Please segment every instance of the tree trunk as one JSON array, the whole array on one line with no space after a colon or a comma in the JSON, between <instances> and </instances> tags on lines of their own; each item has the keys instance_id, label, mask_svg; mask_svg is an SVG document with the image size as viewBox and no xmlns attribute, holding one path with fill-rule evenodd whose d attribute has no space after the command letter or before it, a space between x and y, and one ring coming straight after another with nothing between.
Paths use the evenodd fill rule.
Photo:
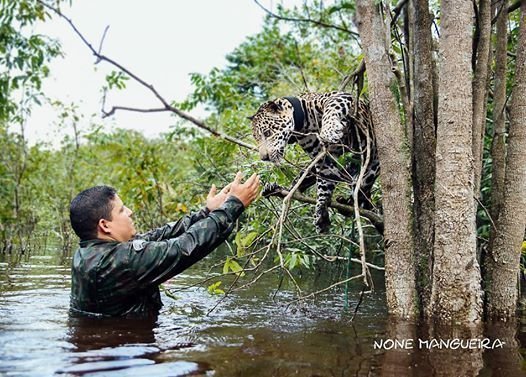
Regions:
<instances>
[{"instance_id":1,"label":"tree trunk","mask_svg":"<svg viewBox=\"0 0 526 377\"><path fill-rule=\"evenodd\" d=\"M436 211L435 216L435 233L432 295L429 313L444 322L477 322L481 320L482 306L480 280L480 270L476 254L476 234L473 185L474 174L472 150L472 123L473 119L472 104L471 53L472 48L471 41L473 8L470 0L443 0L441 14L441 30L439 54L439 90L435 198Z\"/></svg>"},{"instance_id":2,"label":"tree trunk","mask_svg":"<svg viewBox=\"0 0 526 377\"><path fill-rule=\"evenodd\" d=\"M526 155L524 151L526 147L526 104L524 100L526 96L526 2L522 1L521 8L520 35L517 50L515 84L512 94L510 114L510 124L503 200L501 210L496 225L497 231L492 252L490 256L491 269L491 277L489 282L487 307L488 315L493 318L507 320L515 315L518 297L517 290L521 249L526 223Z\"/></svg>"},{"instance_id":3,"label":"tree trunk","mask_svg":"<svg viewBox=\"0 0 526 377\"><path fill-rule=\"evenodd\" d=\"M407 318L416 318L418 311L415 284L414 252L411 210L410 158L407 148L407 143L394 94L398 88L388 55L385 26L379 12L376 0L358 0L357 4L358 28L364 48L370 92L371 106L381 167L380 178L382 186L385 229L385 266L387 302L390 313L398 317Z\"/></svg>"},{"instance_id":4,"label":"tree trunk","mask_svg":"<svg viewBox=\"0 0 526 377\"><path fill-rule=\"evenodd\" d=\"M431 32L432 18L429 9L428 0L411 0L410 5L410 19L412 24L410 28L413 32L411 40L414 63L414 76L413 80L414 86L412 91L414 107L413 116L413 175L415 238L415 247L417 267L417 279L421 301L421 305L424 309L428 306L431 293L431 264L430 260L434 237L434 197L436 130L433 101L434 95L433 81L432 38Z\"/></svg>"},{"instance_id":5,"label":"tree trunk","mask_svg":"<svg viewBox=\"0 0 526 377\"><path fill-rule=\"evenodd\" d=\"M480 185L482 169L483 142L485 130L488 86L488 65L490 53L491 39L491 0L479 0L478 29L478 41L476 54L475 73L473 83L473 140L472 145L474 165L474 193L476 198L480 198ZM476 203L473 211L476 211Z\"/></svg>"},{"instance_id":6,"label":"tree trunk","mask_svg":"<svg viewBox=\"0 0 526 377\"><path fill-rule=\"evenodd\" d=\"M496 43L495 64L494 105L493 118L494 128L491 153L492 159L492 174L491 209L490 213L493 221L497 221L498 215L500 211L504 189L505 162L506 154L505 136L506 128L506 113L505 109L506 101L506 81L507 59L507 27L508 15L506 10L507 4L507 0L501 0L497 8L498 15L496 25ZM490 240L490 250L492 246L495 236L495 230L492 226Z\"/></svg>"}]
</instances>

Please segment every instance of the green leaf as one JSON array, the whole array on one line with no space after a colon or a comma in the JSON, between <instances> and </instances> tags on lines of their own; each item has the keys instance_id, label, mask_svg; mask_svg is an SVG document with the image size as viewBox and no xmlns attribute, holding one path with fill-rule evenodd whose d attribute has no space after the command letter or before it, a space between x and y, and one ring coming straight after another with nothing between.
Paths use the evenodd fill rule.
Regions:
<instances>
[{"instance_id":1,"label":"green leaf","mask_svg":"<svg viewBox=\"0 0 526 377\"><path fill-rule=\"evenodd\" d=\"M240 266L238 262L231 257L227 257L227 258L223 267L223 274L225 274L231 271L240 276L244 276L245 274L242 267Z\"/></svg>"},{"instance_id":2,"label":"green leaf","mask_svg":"<svg viewBox=\"0 0 526 377\"><path fill-rule=\"evenodd\" d=\"M220 289L219 287L222 283L223 282L219 281L210 285L209 285L207 289L210 294L214 295L225 294L224 290Z\"/></svg>"}]
</instances>

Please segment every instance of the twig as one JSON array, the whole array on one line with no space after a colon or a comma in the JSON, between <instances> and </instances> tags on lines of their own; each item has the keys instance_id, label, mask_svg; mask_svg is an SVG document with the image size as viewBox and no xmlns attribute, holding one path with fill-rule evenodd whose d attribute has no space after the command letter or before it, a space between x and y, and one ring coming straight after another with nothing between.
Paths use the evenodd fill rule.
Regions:
<instances>
[{"instance_id":1,"label":"twig","mask_svg":"<svg viewBox=\"0 0 526 377\"><path fill-rule=\"evenodd\" d=\"M97 62L104 61L117 68L129 76L134 80L147 89L161 102L165 110L173 113L215 136L223 139L248 149L257 150L256 146L243 142L243 141L216 130L208 126L203 122L184 112L174 107L155 89L153 85L146 82L128 69L112 59L96 51L91 44L76 27L72 20L63 14L57 9L47 4L41 0L37 0L40 4L54 12L60 17L67 21L67 22L82 41L91 51L97 59ZM105 116L113 115L117 110L123 110L145 112L154 112L152 111L146 111L143 109L133 109L121 106L115 106L109 111L104 113ZM155 109L155 112L159 112L161 109Z\"/></svg>"},{"instance_id":2,"label":"twig","mask_svg":"<svg viewBox=\"0 0 526 377\"><path fill-rule=\"evenodd\" d=\"M234 291L241 290L248 287L252 285L259 280L262 276L275 270L276 269L280 268L279 264L274 266L262 272L257 276L249 282L241 286L234 289Z\"/></svg>"},{"instance_id":3,"label":"twig","mask_svg":"<svg viewBox=\"0 0 526 377\"><path fill-rule=\"evenodd\" d=\"M370 160L371 148L371 139L369 131L367 129L366 136L366 150L365 161L361 153L361 161L360 172L355 184L353 193L354 209L354 218L359 237L359 246L360 258L362 266L362 274L364 277L364 284L369 287L369 283L370 277L370 273L367 266L365 256L365 246L359 206L358 198L363 178ZM360 145L360 138L358 132L358 142Z\"/></svg>"},{"instance_id":4,"label":"twig","mask_svg":"<svg viewBox=\"0 0 526 377\"><path fill-rule=\"evenodd\" d=\"M283 224L286 218L292 197L308 174L313 167L326 155L326 151L324 150L318 154L316 158L313 159L309 165L305 170L292 189L288 193L285 197L283 201L281 214L278 223L278 241L276 250L280 259L280 264L283 268L284 266L283 258L281 252L281 240L283 232Z\"/></svg>"},{"instance_id":5,"label":"twig","mask_svg":"<svg viewBox=\"0 0 526 377\"><path fill-rule=\"evenodd\" d=\"M362 303L365 291L365 286L361 291L359 299L354 311L353 315L351 319L351 322L353 322L355 318L361 304Z\"/></svg>"},{"instance_id":6,"label":"twig","mask_svg":"<svg viewBox=\"0 0 526 377\"><path fill-rule=\"evenodd\" d=\"M362 274L360 274L341 281L335 283L327 287L317 291L311 293L306 296L300 297L296 299L292 300L287 303L287 307L296 302L298 302L315 296L321 293L325 292L334 288L340 285L353 280L364 277Z\"/></svg>"},{"instance_id":7,"label":"twig","mask_svg":"<svg viewBox=\"0 0 526 377\"><path fill-rule=\"evenodd\" d=\"M98 52L99 56L101 53L104 41L107 34L108 28L109 30L109 25L107 25L104 30L99 47ZM100 60L99 60L94 63L97 64L98 64Z\"/></svg>"},{"instance_id":8,"label":"twig","mask_svg":"<svg viewBox=\"0 0 526 377\"><path fill-rule=\"evenodd\" d=\"M164 108L147 108L149 109L136 108L121 106L113 106L109 113L102 110L103 116L103 118L109 117L113 115L115 111L120 110L134 112L146 113L163 112L167 112L171 110Z\"/></svg>"},{"instance_id":9,"label":"twig","mask_svg":"<svg viewBox=\"0 0 526 377\"><path fill-rule=\"evenodd\" d=\"M383 234L384 226L382 217L372 211L364 209L360 209L360 214L369 220L373 226L377 229L380 234ZM354 217L354 210L351 206L340 203L336 201L332 200L329 205L329 207L335 209L341 214L346 217ZM316 204L316 199L311 197L306 196L302 194L296 192L293 193L291 198L298 201L310 204ZM269 196L276 196L284 198L290 194L289 190L280 187L280 188L276 190L269 194Z\"/></svg>"},{"instance_id":10,"label":"twig","mask_svg":"<svg viewBox=\"0 0 526 377\"><path fill-rule=\"evenodd\" d=\"M308 19L298 18L293 18L281 16L272 12L261 4L258 0L253 0L257 5L269 15L279 20L293 22L311 23L318 26L335 29L349 34L357 38L359 34L351 30L335 25L325 23L321 21L314 20L309 18Z\"/></svg>"},{"instance_id":11,"label":"twig","mask_svg":"<svg viewBox=\"0 0 526 377\"><path fill-rule=\"evenodd\" d=\"M360 63L356 69L350 74L344 77L338 89L340 92L344 91L346 87L352 79L355 83L357 83L360 76L363 75L366 69L365 61L363 58ZM357 97L356 102L358 102L358 98Z\"/></svg>"}]
</instances>

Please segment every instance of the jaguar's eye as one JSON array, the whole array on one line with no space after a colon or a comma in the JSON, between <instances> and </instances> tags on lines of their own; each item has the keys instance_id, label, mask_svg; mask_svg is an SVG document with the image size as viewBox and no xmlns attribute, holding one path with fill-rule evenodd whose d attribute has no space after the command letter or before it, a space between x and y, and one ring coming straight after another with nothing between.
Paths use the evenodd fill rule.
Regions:
<instances>
[{"instance_id":1,"label":"jaguar's eye","mask_svg":"<svg viewBox=\"0 0 526 377\"><path fill-rule=\"evenodd\" d=\"M264 130L263 133L264 137L267 138L271 135L271 132L268 130Z\"/></svg>"}]
</instances>

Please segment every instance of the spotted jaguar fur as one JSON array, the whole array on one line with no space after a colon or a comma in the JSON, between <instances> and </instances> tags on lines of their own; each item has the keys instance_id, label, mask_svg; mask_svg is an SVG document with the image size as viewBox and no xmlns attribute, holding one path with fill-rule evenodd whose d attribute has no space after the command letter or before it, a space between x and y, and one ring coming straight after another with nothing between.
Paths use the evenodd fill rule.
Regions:
<instances>
[{"instance_id":1,"label":"spotted jaguar fur","mask_svg":"<svg viewBox=\"0 0 526 377\"><path fill-rule=\"evenodd\" d=\"M264 103L251 118L253 135L257 142L261 159L278 165L283 158L287 144L298 143L305 152L313 159L325 148L327 154L314 167L314 171L310 171L299 187L301 193L316 183L317 191L317 198L314 223L318 232L326 232L330 225L328 207L337 182L347 182L354 191L360 171L361 160L365 158L368 142L370 146L369 161L360 187L359 204L369 208L371 189L379 173L379 166L371 114L367 103L363 101L356 102L351 94L338 92L310 93L295 97L284 97ZM338 163L337 158L345 153L350 153L353 158L344 166Z\"/></svg>"}]
</instances>

